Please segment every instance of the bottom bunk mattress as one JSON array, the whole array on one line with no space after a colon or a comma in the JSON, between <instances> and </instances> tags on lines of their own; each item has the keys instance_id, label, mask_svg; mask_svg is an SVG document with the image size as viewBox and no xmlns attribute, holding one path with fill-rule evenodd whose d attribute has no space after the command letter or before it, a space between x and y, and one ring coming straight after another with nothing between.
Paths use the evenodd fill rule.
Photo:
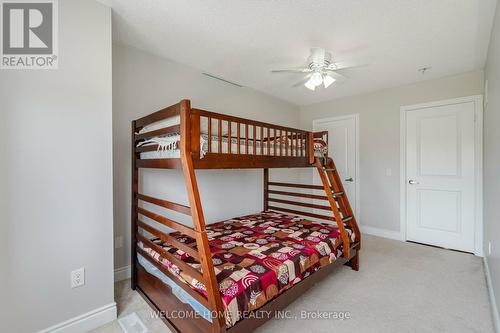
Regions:
<instances>
[{"instance_id":1,"label":"bottom bunk mattress","mask_svg":"<svg viewBox=\"0 0 500 333\"><path fill-rule=\"evenodd\" d=\"M212 254L212 258L223 304L227 328L233 326L243 314L259 308L286 290L321 268L333 262L343 254L343 246L339 231L335 225L310 221L296 216L287 215L269 211L207 225L206 229ZM191 276L144 244L138 243L144 250L179 279L178 283L186 283L193 289L203 295L207 296L205 285ZM201 272L201 265L192 257L157 238L152 238L153 242ZM210 321L210 311L205 309L188 295L183 295L188 297L177 297L187 303L204 318ZM195 240L178 232L169 234L192 248L196 248ZM157 275L162 273L151 265L145 268L149 273ZM354 232L346 226L350 241L354 242ZM173 281L162 280L174 288ZM145 260L139 256L139 262L144 266Z\"/></svg>"}]
</instances>

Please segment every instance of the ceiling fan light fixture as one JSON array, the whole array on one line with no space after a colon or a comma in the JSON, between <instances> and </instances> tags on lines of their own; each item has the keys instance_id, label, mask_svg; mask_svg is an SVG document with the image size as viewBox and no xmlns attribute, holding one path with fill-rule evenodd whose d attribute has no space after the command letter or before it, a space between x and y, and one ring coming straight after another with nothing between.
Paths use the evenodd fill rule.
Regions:
<instances>
[{"instance_id":1,"label":"ceiling fan light fixture","mask_svg":"<svg viewBox=\"0 0 500 333\"><path fill-rule=\"evenodd\" d=\"M309 81L307 82L310 82L316 86L320 86L323 82L323 78L321 74L322 73L316 72L314 73L313 73Z\"/></svg>"},{"instance_id":2,"label":"ceiling fan light fixture","mask_svg":"<svg viewBox=\"0 0 500 333\"><path fill-rule=\"evenodd\" d=\"M327 88L337 80L329 75L325 75L323 79L323 83L325 88Z\"/></svg>"},{"instance_id":3,"label":"ceiling fan light fixture","mask_svg":"<svg viewBox=\"0 0 500 333\"><path fill-rule=\"evenodd\" d=\"M301 86L302 84L309 90L314 91L321 86L322 86L326 89L334 83L338 84L343 82L348 78L336 71L363 66L359 64L350 64L344 60L343 62L335 62L331 53L322 48L312 48L306 64L305 66L293 67L288 69L272 70L273 73L280 73L284 72L302 74L303 78L302 80L292 86L293 87Z\"/></svg>"},{"instance_id":4,"label":"ceiling fan light fixture","mask_svg":"<svg viewBox=\"0 0 500 333\"><path fill-rule=\"evenodd\" d=\"M304 86L312 91L314 91L316 87L316 86L313 82L311 77L304 85Z\"/></svg>"}]
</instances>

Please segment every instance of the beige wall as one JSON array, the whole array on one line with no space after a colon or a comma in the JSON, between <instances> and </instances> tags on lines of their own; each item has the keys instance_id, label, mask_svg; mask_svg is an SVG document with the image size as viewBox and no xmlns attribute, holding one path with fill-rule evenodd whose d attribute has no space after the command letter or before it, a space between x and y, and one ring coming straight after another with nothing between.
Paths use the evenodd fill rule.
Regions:
<instances>
[{"instance_id":1,"label":"beige wall","mask_svg":"<svg viewBox=\"0 0 500 333\"><path fill-rule=\"evenodd\" d=\"M130 222L130 124L132 120L153 112L163 107L174 104L185 98L191 99L192 106L222 113L284 125L297 126L299 122L299 111L298 107L248 88L239 88L204 76L198 70L124 46L115 46L113 50L113 102L114 178L114 224L115 236L123 236L123 247L115 250L115 268L129 266ZM262 170L214 170L197 172L202 202L207 222L212 222L262 210ZM142 192L176 202L187 203L184 184L180 172L175 170L144 170L141 174ZM276 177L294 173L280 170L271 173ZM186 223L191 223L182 216L172 214L171 217Z\"/></svg>"},{"instance_id":2,"label":"beige wall","mask_svg":"<svg viewBox=\"0 0 500 333\"><path fill-rule=\"evenodd\" d=\"M103 320L112 320L116 314L113 291L112 221L112 134L111 17L110 9L92 0L59 1L59 68L54 70L2 70L0 74L0 102L2 135L7 139L1 141L2 170L1 189L8 193L1 209L1 269L7 268L0 275L8 280L1 285L11 294L1 293L0 298L1 307L0 332L35 332L108 305L110 310L96 314L93 324L103 324ZM85 266L86 285L75 289L70 289L70 271ZM3 312L3 304L7 304L7 311Z\"/></svg>"},{"instance_id":3,"label":"beige wall","mask_svg":"<svg viewBox=\"0 0 500 333\"><path fill-rule=\"evenodd\" d=\"M498 128L500 124L500 4L497 8L489 49L485 73L485 77L488 82L487 103L484 115L484 236L485 252L491 273L491 277L493 288L496 294L496 303L500 306L500 214L499 210L500 196L500 132ZM492 253L488 255L488 244L490 241L492 245ZM498 315L498 308L496 319L497 329L500 331Z\"/></svg>"},{"instance_id":4,"label":"beige wall","mask_svg":"<svg viewBox=\"0 0 500 333\"><path fill-rule=\"evenodd\" d=\"M367 94L343 98L302 107L300 112L301 124L302 128L312 128L312 121L316 119L358 113L360 117L360 195L360 224L373 227L399 232L400 226L400 175L399 171L400 157L400 106L480 94L483 94L483 71L478 71L431 81L426 81ZM392 175L387 177L385 172L388 168L392 169Z\"/></svg>"}]
</instances>

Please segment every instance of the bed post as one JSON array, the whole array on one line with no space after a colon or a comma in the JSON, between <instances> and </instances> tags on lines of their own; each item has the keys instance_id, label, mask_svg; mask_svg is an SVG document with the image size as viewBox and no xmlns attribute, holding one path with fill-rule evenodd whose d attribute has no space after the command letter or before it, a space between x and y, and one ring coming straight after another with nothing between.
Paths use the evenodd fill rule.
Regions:
<instances>
[{"instance_id":1,"label":"bed post","mask_svg":"<svg viewBox=\"0 0 500 333\"><path fill-rule=\"evenodd\" d=\"M201 151L200 142L200 136L201 132L200 127L201 126L200 121L201 123L200 114L190 111L188 119L190 120L189 130L191 135L190 136L191 156L195 159L200 159L200 149ZM182 101L181 104L182 107Z\"/></svg>"},{"instance_id":2,"label":"bed post","mask_svg":"<svg viewBox=\"0 0 500 333\"><path fill-rule=\"evenodd\" d=\"M137 213L138 199L137 195L138 191L138 169L136 163L137 155L136 151L135 136L136 126L136 122L134 119L131 126L131 161L131 172L132 176L131 187L131 288L135 291L137 284L136 260L137 228Z\"/></svg>"},{"instance_id":3,"label":"bed post","mask_svg":"<svg viewBox=\"0 0 500 333\"><path fill-rule=\"evenodd\" d=\"M263 210L266 211L268 210L268 199L269 177L269 170L270 169L266 168L264 169L263 170Z\"/></svg>"},{"instance_id":4,"label":"bed post","mask_svg":"<svg viewBox=\"0 0 500 333\"><path fill-rule=\"evenodd\" d=\"M309 163L309 164L313 164L315 163L314 148L314 134L311 132L307 132L307 140L306 151Z\"/></svg>"},{"instance_id":5,"label":"bed post","mask_svg":"<svg viewBox=\"0 0 500 333\"><path fill-rule=\"evenodd\" d=\"M205 227L205 222L195 173L191 154L192 150L191 116L190 100L182 100L180 103L180 113L181 139L180 143L181 163L193 220L194 229L196 234L196 238L197 248L200 255L200 261L202 268L202 272L207 292L208 302L213 312L216 316L212 322L213 327L212 332L214 333L225 332L225 318L223 314L222 300L219 291L219 286L216 277L207 235Z\"/></svg>"}]
</instances>

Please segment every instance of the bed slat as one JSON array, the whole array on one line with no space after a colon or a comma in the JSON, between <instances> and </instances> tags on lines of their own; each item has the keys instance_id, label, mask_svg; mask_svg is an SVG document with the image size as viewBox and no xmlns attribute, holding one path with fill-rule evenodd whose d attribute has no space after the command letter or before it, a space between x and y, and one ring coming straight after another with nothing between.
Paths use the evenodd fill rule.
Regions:
<instances>
[{"instance_id":1,"label":"bed slat","mask_svg":"<svg viewBox=\"0 0 500 333\"><path fill-rule=\"evenodd\" d=\"M267 207L271 210L281 211L297 215L299 215L311 217L321 219L335 222L336 221L334 217L317 214L301 211L285 208L274 206L269 206Z\"/></svg>"},{"instance_id":2,"label":"bed slat","mask_svg":"<svg viewBox=\"0 0 500 333\"><path fill-rule=\"evenodd\" d=\"M331 207L329 206L320 205L294 201L281 199L270 197L269 196L268 201L285 204L289 205L305 207L324 210L331 211Z\"/></svg>"},{"instance_id":3,"label":"bed slat","mask_svg":"<svg viewBox=\"0 0 500 333\"><path fill-rule=\"evenodd\" d=\"M240 130L241 125L238 121L237 123L237 154L240 154L241 152L241 132L240 134L241 128Z\"/></svg>"},{"instance_id":4,"label":"bed slat","mask_svg":"<svg viewBox=\"0 0 500 333\"><path fill-rule=\"evenodd\" d=\"M271 151L270 147L271 141L271 130L268 126L267 131L267 149L266 153L268 153L265 155L269 156L271 155Z\"/></svg>"},{"instance_id":5,"label":"bed slat","mask_svg":"<svg viewBox=\"0 0 500 333\"><path fill-rule=\"evenodd\" d=\"M159 254L159 255L168 260L174 264L191 277L199 281L204 281L203 275L197 270L185 262L179 259L174 255L153 242L147 238L141 235L137 235L138 240L142 242L144 245L149 247Z\"/></svg>"},{"instance_id":6,"label":"bed slat","mask_svg":"<svg viewBox=\"0 0 500 333\"><path fill-rule=\"evenodd\" d=\"M154 213L143 208L139 207L137 209L138 213L166 226L172 228L193 238L195 238L195 230L182 224L169 219L160 215Z\"/></svg>"},{"instance_id":7,"label":"bed slat","mask_svg":"<svg viewBox=\"0 0 500 333\"><path fill-rule=\"evenodd\" d=\"M323 186L319 185L299 184L294 183L274 182L269 182L270 187L271 186L290 187L300 188L309 189L322 190L324 189Z\"/></svg>"},{"instance_id":8,"label":"bed slat","mask_svg":"<svg viewBox=\"0 0 500 333\"><path fill-rule=\"evenodd\" d=\"M325 196L312 194L304 193L298 193L285 191L269 190L268 191L269 194L273 194L289 196L304 198L307 198L321 200L327 200L329 199Z\"/></svg>"},{"instance_id":9,"label":"bed slat","mask_svg":"<svg viewBox=\"0 0 500 333\"><path fill-rule=\"evenodd\" d=\"M231 154L232 152L231 153L232 147L232 143L231 139L232 141L231 128L231 121L228 121L228 153Z\"/></svg>"},{"instance_id":10,"label":"bed slat","mask_svg":"<svg viewBox=\"0 0 500 333\"><path fill-rule=\"evenodd\" d=\"M212 151L212 118L210 117L206 118L208 119L207 127L208 133L208 152L211 153Z\"/></svg>"},{"instance_id":11,"label":"bed slat","mask_svg":"<svg viewBox=\"0 0 500 333\"><path fill-rule=\"evenodd\" d=\"M149 225L142 221L138 220L138 226L143 229L147 231L153 235L159 238L163 241L170 244L179 249L185 252L191 256L199 261L200 257L197 251L191 247L179 241L175 238Z\"/></svg>"},{"instance_id":12,"label":"bed slat","mask_svg":"<svg viewBox=\"0 0 500 333\"><path fill-rule=\"evenodd\" d=\"M264 155L264 127L261 126L260 129L260 154L263 155Z\"/></svg>"},{"instance_id":13,"label":"bed slat","mask_svg":"<svg viewBox=\"0 0 500 333\"><path fill-rule=\"evenodd\" d=\"M137 194L138 198L143 201L144 201L169 209L191 216L191 211L190 207L165 200L159 199L149 196L142 194Z\"/></svg>"},{"instance_id":14,"label":"bed slat","mask_svg":"<svg viewBox=\"0 0 500 333\"><path fill-rule=\"evenodd\" d=\"M218 153L221 154L222 152L222 119L218 119Z\"/></svg>"},{"instance_id":15,"label":"bed slat","mask_svg":"<svg viewBox=\"0 0 500 333\"><path fill-rule=\"evenodd\" d=\"M257 143L256 138L256 125L253 125L253 155L256 155L256 147L257 149L256 141Z\"/></svg>"},{"instance_id":16,"label":"bed slat","mask_svg":"<svg viewBox=\"0 0 500 333\"><path fill-rule=\"evenodd\" d=\"M295 133L294 136L294 148L295 146L294 152L295 156L299 156L298 151L298 133Z\"/></svg>"},{"instance_id":17,"label":"bed slat","mask_svg":"<svg viewBox=\"0 0 500 333\"><path fill-rule=\"evenodd\" d=\"M249 133L248 128L248 124L245 123L245 154L248 154L249 152L248 139Z\"/></svg>"},{"instance_id":18,"label":"bed slat","mask_svg":"<svg viewBox=\"0 0 500 333\"><path fill-rule=\"evenodd\" d=\"M277 130L275 129L273 129L274 140L273 141L273 156L277 156Z\"/></svg>"},{"instance_id":19,"label":"bed slat","mask_svg":"<svg viewBox=\"0 0 500 333\"><path fill-rule=\"evenodd\" d=\"M285 156L289 156L289 152L288 150L289 146L288 131L286 131L285 134Z\"/></svg>"},{"instance_id":20,"label":"bed slat","mask_svg":"<svg viewBox=\"0 0 500 333\"><path fill-rule=\"evenodd\" d=\"M170 106L160 110L141 118L137 119L135 122L136 131L141 128L155 122L181 114L180 113L180 103L177 103L177 104Z\"/></svg>"},{"instance_id":21,"label":"bed slat","mask_svg":"<svg viewBox=\"0 0 500 333\"><path fill-rule=\"evenodd\" d=\"M302 146L303 148L302 139L302 133L299 133L299 156L302 157L303 155L303 150Z\"/></svg>"},{"instance_id":22,"label":"bed slat","mask_svg":"<svg viewBox=\"0 0 500 333\"><path fill-rule=\"evenodd\" d=\"M281 132L282 132L280 128L279 130L275 131L277 132L276 136L277 140L275 143L275 144L277 148L277 156L281 156Z\"/></svg>"}]
</instances>

